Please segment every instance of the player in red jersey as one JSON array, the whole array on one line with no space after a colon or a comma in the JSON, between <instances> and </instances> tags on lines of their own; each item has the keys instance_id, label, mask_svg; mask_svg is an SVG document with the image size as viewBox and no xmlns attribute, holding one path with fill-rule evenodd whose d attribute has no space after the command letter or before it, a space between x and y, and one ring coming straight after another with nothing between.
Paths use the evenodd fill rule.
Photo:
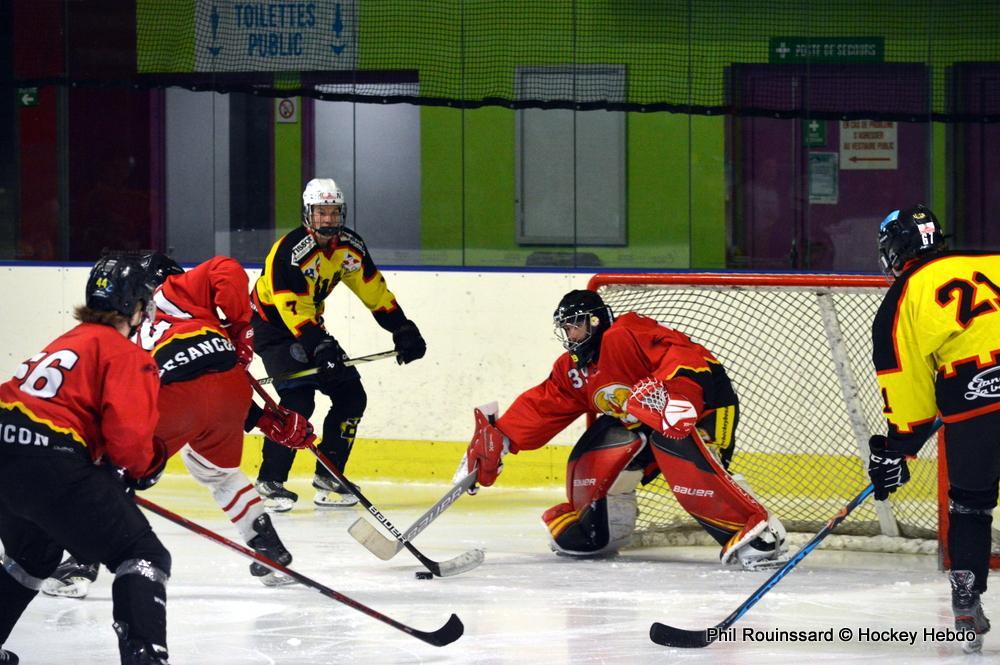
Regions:
<instances>
[{"instance_id":1,"label":"player in red jersey","mask_svg":"<svg viewBox=\"0 0 1000 665\"><path fill-rule=\"evenodd\" d=\"M554 314L554 323L565 349L545 381L521 394L494 424L481 409L476 411L476 431L459 472L463 475L477 468L479 485L491 486L502 468L502 455L540 448L584 413L597 417L570 453L566 481L567 501L547 510L542 517L551 532L553 551L577 557L614 552L630 539L638 513L634 488L662 473L679 502L720 545L722 562L738 562L747 568L761 567L764 560L774 560L784 552L784 528L750 492L726 471L732 455L739 412L737 396L723 367L710 351L682 334L636 313L626 313L617 319L596 292L575 289L564 296Z\"/></svg>"},{"instance_id":2,"label":"player in red jersey","mask_svg":"<svg viewBox=\"0 0 1000 665\"><path fill-rule=\"evenodd\" d=\"M154 437L159 382L156 367L149 355L127 340L141 320L152 293L139 261L109 256L96 263L86 284L86 305L75 310L80 323L19 366L13 378L0 386L0 541L4 544L0 572L0 644L4 643L44 579L56 569L64 549L84 559L103 563L116 573L112 588L113 614L123 664L167 664L165 585L170 573L171 557L127 492L128 486L143 490L156 482L167 460L165 445ZM17 656L0 648L6 663L17 663Z\"/></svg>"},{"instance_id":3,"label":"player in red jersey","mask_svg":"<svg viewBox=\"0 0 1000 665\"><path fill-rule=\"evenodd\" d=\"M137 334L140 345L152 354L158 365L161 385L156 436L165 442L169 457L178 452L193 478L210 489L212 496L251 548L286 566L293 558L284 546L250 481L240 468L245 432L257 426L272 440L299 448L312 433L306 418L283 408L278 414L264 410L251 402L251 389L246 369L253 357L253 338L250 326L249 283L245 270L234 258L215 257L185 272L175 261L157 252L142 259L154 284L160 285L152 297L156 305L155 321L146 320ZM42 588L46 594L81 598L97 575L96 567L68 559ZM292 579L254 563L250 565L250 572L268 586L292 583Z\"/></svg>"}]
</instances>

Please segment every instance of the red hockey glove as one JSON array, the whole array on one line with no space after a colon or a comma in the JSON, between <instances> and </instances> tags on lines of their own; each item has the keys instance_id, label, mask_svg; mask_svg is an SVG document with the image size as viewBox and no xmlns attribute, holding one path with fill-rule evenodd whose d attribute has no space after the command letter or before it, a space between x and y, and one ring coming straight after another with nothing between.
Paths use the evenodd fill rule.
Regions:
<instances>
[{"instance_id":1,"label":"red hockey glove","mask_svg":"<svg viewBox=\"0 0 1000 665\"><path fill-rule=\"evenodd\" d=\"M231 341L234 346L238 361L243 367L247 367L251 364L254 354L254 331L252 327L249 323L235 322L229 325L228 331Z\"/></svg>"},{"instance_id":2,"label":"red hockey glove","mask_svg":"<svg viewBox=\"0 0 1000 665\"><path fill-rule=\"evenodd\" d=\"M509 440L489 419L483 411L478 408L475 411L475 431L466 454L468 472L474 472L478 467L477 478L477 483L483 486L492 486L503 469L502 456L508 453L510 444Z\"/></svg>"},{"instance_id":3,"label":"red hockey glove","mask_svg":"<svg viewBox=\"0 0 1000 665\"><path fill-rule=\"evenodd\" d=\"M671 391L663 382L650 377L641 380L633 386L631 394L626 403L626 411L645 424L669 437L679 439L687 437L698 421L700 409L703 405L700 396L696 396L689 386L694 386L690 382L672 381Z\"/></svg>"},{"instance_id":4,"label":"red hockey glove","mask_svg":"<svg viewBox=\"0 0 1000 665\"><path fill-rule=\"evenodd\" d=\"M269 439L281 445L294 449L298 449L306 447L316 439L312 426L306 418L299 414L284 407L278 406L278 411L274 411L266 407L255 426Z\"/></svg>"}]
</instances>

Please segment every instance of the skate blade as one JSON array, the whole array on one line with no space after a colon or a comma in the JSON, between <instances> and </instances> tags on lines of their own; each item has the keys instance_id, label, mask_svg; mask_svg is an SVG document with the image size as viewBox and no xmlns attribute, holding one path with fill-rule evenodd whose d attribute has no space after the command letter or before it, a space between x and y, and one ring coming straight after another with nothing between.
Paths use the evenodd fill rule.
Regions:
<instances>
[{"instance_id":1,"label":"skate blade","mask_svg":"<svg viewBox=\"0 0 1000 665\"><path fill-rule=\"evenodd\" d=\"M765 572L777 570L785 566L789 560L787 557L782 559L770 560L761 560L748 564L742 565L742 568L747 571L754 572Z\"/></svg>"},{"instance_id":2,"label":"skate blade","mask_svg":"<svg viewBox=\"0 0 1000 665\"><path fill-rule=\"evenodd\" d=\"M296 583L296 580L283 574L272 571L266 575L259 577L260 582L268 587L277 587L290 585Z\"/></svg>"},{"instance_id":3,"label":"skate blade","mask_svg":"<svg viewBox=\"0 0 1000 665\"><path fill-rule=\"evenodd\" d=\"M263 499L264 509L271 513L282 513L291 511L295 504L295 501L288 499Z\"/></svg>"},{"instance_id":4,"label":"skate blade","mask_svg":"<svg viewBox=\"0 0 1000 665\"><path fill-rule=\"evenodd\" d=\"M983 643L983 639L982 635L977 635L976 639L962 643L962 651L967 654L979 653L982 651Z\"/></svg>"},{"instance_id":5,"label":"skate blade","mask_svg":"<svg viewBox=\"0 0 1000 665\"><path fill-rule=\"evenodd\" d=\"M358 504L359 500L354 495L348 494L345 495L334 492L327 492L323 491L317 493L314 499L314 505L321 508L335 508L350 507Z\"/></svg>"},{"instance_id":6,"label":"skate blade","mask_svg":"<svg viewBox=\"0 0 1000 665\"><path fill-rule=\"evenodd\" d=\"M88 579L80 577L71 577L65 581L48 579L44 581L41 587L41 591L46 595L54 597L60 597L80 599L85 598L89 591L90 582Z\"/></svg>"}]
</instances>

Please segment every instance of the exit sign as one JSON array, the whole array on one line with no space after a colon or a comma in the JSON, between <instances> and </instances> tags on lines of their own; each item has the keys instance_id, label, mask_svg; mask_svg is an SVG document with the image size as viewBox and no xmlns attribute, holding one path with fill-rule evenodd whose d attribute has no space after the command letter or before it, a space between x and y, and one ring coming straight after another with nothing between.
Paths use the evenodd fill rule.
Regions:
<instances>
[{"instance_id":1,"label":"exit sign","mask_svg":"<svg viewBox=\"0 0 1000 665\"><path fill-rule=\"evenodd\" d=\"M885 49L883 37L835 37L823 38L801 37L772 37L769 41L769 63L774 64L785 64L826 63L835 64L858 63L879 63L884 62Z\"/></svg>"}]
</instances>

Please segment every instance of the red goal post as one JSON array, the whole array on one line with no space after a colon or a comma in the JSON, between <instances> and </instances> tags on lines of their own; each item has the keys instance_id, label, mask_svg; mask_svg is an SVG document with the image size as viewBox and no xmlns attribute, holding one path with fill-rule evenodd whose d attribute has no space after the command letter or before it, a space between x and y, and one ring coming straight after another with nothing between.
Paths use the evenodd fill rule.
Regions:
<instances>
[{"instance_id":1,"label":"red goal post","mask_svg":"<svg viewBox=\"0 0 1000 665\"><path fill-rule=\"evenodd\" d=\"M598 291L616 314L635 310L683 332L711 350L726 367L741 400L741 415L730 472L741 474L768 508L780 517L790 532L816 533L834 513L869 483L866 471L868 436L885 430L880 392L871 363L871 322L889 284L882 276L706 273L595 274L588 287ZM874 550L933 552L939 540L939 515L946 517L946 496L940 500L936 439L928 442L911 466L912 480L885 502L870 501L856 510L836 531L833 546ZM675 501L668 486L660 478L639 490L640 515L636 543L693 542L699 529Z\"/></svg>"}]
</instances>

